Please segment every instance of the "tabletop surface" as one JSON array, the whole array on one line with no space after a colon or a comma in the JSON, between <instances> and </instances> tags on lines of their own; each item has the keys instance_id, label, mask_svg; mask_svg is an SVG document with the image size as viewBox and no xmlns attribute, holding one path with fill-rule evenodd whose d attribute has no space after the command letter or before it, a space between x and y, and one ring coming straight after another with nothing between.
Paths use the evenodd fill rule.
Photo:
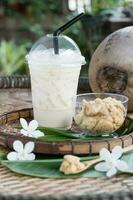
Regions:
<instances>
[{"instance_id":1,"label":"tabletop surface","mask_svg":"<svg viewBox=\"0 0 133 200\"><path fill-rule=\"evenodd\" d=\"M116 176L110 179L106 178L91 178L69 179L48 179L34 178L32 177L19 175L9 171L9 170L4 167L0 165L0 200L10 199L38 199L43 197L43 199L74 199L78 199L76 198L81 197L84 199L99 199L100 195L102 199L106 199L111 198L110 195L116 194L117 198L115 199L122 199L117 196L124 195L129 193L133 197L131 194L133 189L133 176L129 175L124 175ZM20 109L25 108L31 108L31 93L29 89L0 89L0 114L6 112ZM127 200L131 198L126 196ZM96 197L98 194L98 198Z\"/></svg>"}]
</instances>

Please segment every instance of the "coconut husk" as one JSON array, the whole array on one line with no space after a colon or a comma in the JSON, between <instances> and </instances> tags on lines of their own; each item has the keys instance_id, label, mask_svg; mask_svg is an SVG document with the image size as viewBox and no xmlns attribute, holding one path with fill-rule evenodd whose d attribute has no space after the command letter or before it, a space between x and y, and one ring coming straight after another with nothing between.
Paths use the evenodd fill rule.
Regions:
<instances>
[{"instance_id":1,"label":"coconut husk","mask_svg":"<svg viewBox=\"0 0 133 200\"><path fill-rule=\"evenodd\" d=\"M116 93L123 94L129 97L129 106L128 111L133 111L133 26L123 28L111 34L106 38L101 43L95 51L92 57L89 67L89 81L91 88L93 92L103 92Z\"/></svg>"}]
</instances>

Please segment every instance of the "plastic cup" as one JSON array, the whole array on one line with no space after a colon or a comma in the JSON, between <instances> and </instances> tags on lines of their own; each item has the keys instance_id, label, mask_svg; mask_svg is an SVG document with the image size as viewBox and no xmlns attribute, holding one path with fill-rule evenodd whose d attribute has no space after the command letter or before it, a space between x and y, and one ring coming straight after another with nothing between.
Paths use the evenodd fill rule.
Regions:
<instances>
[{"instance_id":1,"label":"plastic cup","mask_svg":"<svg viewBox=\"0 0 133 200\"><path fill-rule=\"evenodd\" d=\"M59 48L59 54L57 55L54 54L53 43L53 35L47 35L39 39L33 46L31 50L27 56L27 59L30 71L31 78L32 96L33 105L34 117L38 122L40 126L58 128L71 128L72 120L74 115L74 111L73 98L76 97L79 76L81 68L81 65L85 64L85 60L83 56L82 56L78 47L73 40L65 36L58 36Z\"/></svg>"}]
</instances>

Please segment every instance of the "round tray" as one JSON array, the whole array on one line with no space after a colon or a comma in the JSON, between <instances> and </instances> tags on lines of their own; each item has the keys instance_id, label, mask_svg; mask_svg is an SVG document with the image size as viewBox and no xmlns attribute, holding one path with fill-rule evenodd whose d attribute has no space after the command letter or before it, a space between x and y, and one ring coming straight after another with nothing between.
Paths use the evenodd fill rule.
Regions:
<instances>
[{"instance_id":1,"label":"round tray","mask_svg":"<svg viewBox=\"0 0 133 200\"><path fill-rule=\"evenodd\" d=\"M34 141L35 143L35 153L49 154L52 155L63 155L68 154L79 155L98 154L101 148L106 148L111 151L114 147L114 146L118 145L122 147L126 147L132 144L133 144L133 133L117 138L108 139L104 140L84 140L76 141L78 140L51 141L40 141L34 138L22 136L17 130L13 128L13 124L18 123L18 122L20 118L24 118L28 120L33 118L33 109L31 108L27 108L29 109L24 109L6 113L0 116L0 145L11 148L12 149L14 141L19 139L21 141L25 144L26 142L30 141Z\"/></svg>"}]
</instances>

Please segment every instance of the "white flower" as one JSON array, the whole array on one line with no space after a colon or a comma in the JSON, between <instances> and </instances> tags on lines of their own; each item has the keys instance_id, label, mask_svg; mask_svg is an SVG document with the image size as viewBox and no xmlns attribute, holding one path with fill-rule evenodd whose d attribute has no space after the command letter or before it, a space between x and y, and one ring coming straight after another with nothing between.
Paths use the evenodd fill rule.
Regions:
<instances>
[{"instance_id":1,"label":"white flower","mask_svg":"<svg viewBox=\"0 0 133 200\"><path fill-rule=\"evenodd\" d=\"M44 133L38 130L36 130L38 126L38 122L36 120L32 120L28 125L27 121L23 118L20 118L20 123L23 129L20 130L21 134L23 134L23 135L36 138L44 136Z\"/></svg>"},{"instance_id":2,"label":"white flower","mask_svg":"<svg viewBox=\"0 0 133 200\"><path fill-rule=\"evenodd\" d=\"M117 146L113 148L112 153L109 152L106 148L102 148L100 152L100 158L106 162L103 162L99 163L95 166L95 170L97 171L104 172L108 172L106 173L107 177L110 177L116 174L118 170L123 172L127 170L128 168L128 166L126 162L122 160L120 160L121 155L122 157L123 149L119 146Z\"/></svg>"},{"instance_id":3,"label":"white flower","mask_svg":"<svg viewBox=\"0 0 133 200\"><path fill-rule=\"evenodd\" d=\"M23 144L21 141L17 140L13 143L13 149L16 151L11 152L7 155L7 159L12 161L21 160L35 160L35 154L31 152L34 150L35 146L34 142L29 142L24 145Z\"/></svg>"}]
</instances>

